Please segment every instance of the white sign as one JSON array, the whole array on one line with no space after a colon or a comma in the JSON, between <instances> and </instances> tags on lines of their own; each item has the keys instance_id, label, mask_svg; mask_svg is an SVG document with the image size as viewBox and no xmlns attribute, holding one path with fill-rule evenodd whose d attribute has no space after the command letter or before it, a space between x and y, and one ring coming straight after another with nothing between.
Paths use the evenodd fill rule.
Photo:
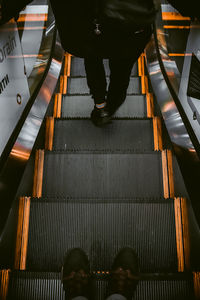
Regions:
<instances>
[{"instance_id":1,"label":"white sign","mask_svg":"<svg viewBox=\"0 0 200 300\"><path fill-rule=\"evenodd\" d=\"M11 135L17 124L28 101L30 96L28 85L27 78L24 71L24 61L20 41L17 27L15 22L12 21L0 27L0 155L1 155Z\"/></svg>"}]
</instances>

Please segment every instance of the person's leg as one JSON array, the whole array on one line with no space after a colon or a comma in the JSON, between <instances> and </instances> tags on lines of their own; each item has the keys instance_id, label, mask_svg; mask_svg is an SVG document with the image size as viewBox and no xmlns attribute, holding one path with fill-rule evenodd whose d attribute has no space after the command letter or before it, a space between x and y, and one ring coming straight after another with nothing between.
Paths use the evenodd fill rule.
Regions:
<instances>
[{"instance_id":1,"label":"person's leg","mask_svg":"<svg viewBox=\"0 0 200 300\"><path fill-rule=\"evenodd\" d=\"M103 63L103 59L99 58L86 58L84 59L86 75L87 79L87 83L95 103L96 104L100 104L105 101L106 89L107 85L106 81L106 77Z\"/></svg>"},{"instance_id":2,"label":"person's leg","mask_svg":"<svg viewBox=\"0 0 200 300\"><path fill-rule=\"evenodd\" d=\"M87 83L91 93L94 100L95 105L93 110L91 113L91 119L94 125L98 126L102 126L110 122L110 118L109 114L106 109L106 104L105 100L107 83L106 82L106 77L103 63L103 59L99 58L85 58L84 60L87 79Z\"/></svg>"},{"instance_id":3,"label":"person's leg","mask_svg":"<svg viewBox=\"0 0 200 300\"><path fill-rule=\"evenodd\" d=\"M110 114L113 114L125 100L127 91L129 85L131 72L134 64L137 60L137 56L136 59L134 56L134 59L110 59L109 61L110 73L110 82L107 97L107 104Z\"/></svg>"},{"instance_id":4,"label":"person's leg","mask_svg":"<svg viewBox=\"0 0 200 300\"><path fill-rule=\"evenodd\" d=\"M131 58L119 59L110 59L109 63L111 72L110 77L110 83L108 91L107 100L107 106L109 110L110 114L113 114L125 100L126 96L127 89L129 84L132 67L139 57L144 50L147 44L150 39L152 31L151 26L148 26L145 30L138 34L133 35L132 43L135 43L135 51L133 51Z\"/></svg>"}]
</instances>

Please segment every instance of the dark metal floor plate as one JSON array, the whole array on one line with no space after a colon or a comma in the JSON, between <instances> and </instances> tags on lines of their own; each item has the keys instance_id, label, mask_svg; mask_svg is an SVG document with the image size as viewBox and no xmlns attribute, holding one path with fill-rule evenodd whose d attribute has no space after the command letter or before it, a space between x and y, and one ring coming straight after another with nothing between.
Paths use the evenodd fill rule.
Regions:
<instances>
[{"instance_id":1,"label":"dark metal floor plate","mask_svg":"<svg viewBox=\"0 0 200 300\"><path fill-rule=\"evenodd\" d=\"M62 117L73 118L90 118L91 111L92 111L94 107L94 103L90 96L81 96L77 95L79 96L67 96L63 97L62 106ZM114 115L114 118L136 118L134 117L142 118L146 117L146 100L145 96L141 95L132 95L126 97L126 100Z\"/></svg>"},{"instance_id":2,"label":"dark metal floor plate","mask_svg":"<svg viewBox=\"0 0 200 300\"><path fill-rule=\"evenodd\" d=\"M55 123L54 136L54 150L71 150L94 151L102 151L111 150L116 151L137 150L145 151L153 151L154 147L152 121L151 119L131 120L113 120L112 123L102 128L95 127L90 120L71 120L57 119Z\"/></svg>"}]
</instances>

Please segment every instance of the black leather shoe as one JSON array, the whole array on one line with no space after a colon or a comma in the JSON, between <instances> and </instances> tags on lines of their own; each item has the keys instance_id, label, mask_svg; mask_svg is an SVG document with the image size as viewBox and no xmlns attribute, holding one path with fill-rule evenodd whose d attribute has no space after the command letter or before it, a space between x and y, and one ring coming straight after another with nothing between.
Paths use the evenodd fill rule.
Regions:
<instances>
[{"instance_id":1,"label":"black leather shoe","mask_svg":"<svg viewBox=\"0 0 200 300\"><path fill-rule=\"evenodd\" d=\"M107 108L101 108L99 109L95 107L97 106L95 106L91 114L91 119L94 125L100 127L105 125L109 123L111 119L111 117L107 110L105 109Z\"/></svg>"},{"instance_id":2,"label":"black leather shoe","mask_svg":"<svg viewBox=\"0 0 200 300\"><path fill-rule=\"evenodd\" d=\"M137 255L133 249L131 248L123 248L117 255L114 260L112 267L111 278L109 286L109 294L120 294L124 296L127 300L131 300L137 286L139 278L139 272L138 259Z\"/></svg>"},{"instance_id":3,"label":"black leather shoe","mask_svg":"<svg viewBox=\"0 0 200 300\"><path fill-rule=\"evenodd\" d=\"M88 299L92 299L92 290L93 290L91 285L90 270L89 261L87 256L83 250L78 248L74 248L67 253L65 258L64 260L64 264L62 270L62 277L63 287L65 291L65 297L69 300L75 298L73 297L83 296L87 298Z\"/></svg>"}]
</instances>

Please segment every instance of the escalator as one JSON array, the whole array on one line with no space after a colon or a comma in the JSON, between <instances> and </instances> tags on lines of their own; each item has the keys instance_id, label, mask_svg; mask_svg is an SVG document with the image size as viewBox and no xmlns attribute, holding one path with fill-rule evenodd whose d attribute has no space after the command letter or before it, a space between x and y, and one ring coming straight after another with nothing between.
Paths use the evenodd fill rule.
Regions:
<instances>
[{"instance_id":1,"label":"escalator","mask_svg":"<svg viewBox=\"0 0 200 300\"><path fill-rule=\"evenodd\" d=\"M168 118L175 106L166 94L165 87L160 77L155 79L159 72L153 59L154 51L147 49L134 66L132 72L126 100L116 113L111 123L101 128L96 127L91 123L90 114L93 108L93 103L87 85L83 59L74 57L66 53L63 60L61 75L54 95L51 100L43 125L22 179L23 188L19 187L17 200L9 217L3 233L6 241L0 239L0 299L32 300L63 299L68 298L63 289L61 271L65 254L71 248L82 248L88 255L91 265L91 276L96 287L95 299L104 300L107 293L112 262L119 250L127 246L134 248L138 255L140 270L140 280L133 299L151 300L200 299L200 278L198 256L199 233L196 227L189 196L176 158L178 139L185 139L181 126L177 126L179 131L175 131ZM49 101L43 100L32 113L32 134L40 126ZM170 69L173 65L166 58L166 46L163 40L163 33L158 27L157 35L159 40L164 62L173 87L175 86L172 77L178 74ZM177 30L180 26L184 36L188 35L188 25L179 20L178 26L173 23L163 25L165 30ZM41 98L52 95L48 89L52 90L52 77L55 86L57 78L50 74L50 79L45 83ZM169 49L171 57L175 57L180 72L183 65L183 57L178 49ZM171 22L175 22L175 13L163 4L163 15L172 17ZM15 246L11 246L9 227L15 232ZM108 84L109 80L108 60L104 61ZM161 101L154 95L159 88L162 94ZM174 33L165 38L174 40ZM175 109L176 121L180 119ZM191 179L195 176L189 172ZM15 214L18 220L15 225ZM29 82L34 83L34 77ZM57 56L52 61L57 61Z\"/></svg>"},{"instance_id":2,"label":"escalator","mask_svg":"<svg viewBox=\"0 0 200 300\"><path fill-rule=\"evenodd\" d=\"M66 54L58 92L55 96L53 116L47 116L45 148L36 151L34 180L32 197L21 197L19 203L19 212L15 258L15 270L2 270L1 275L1 287L2 299L64 299L65 295L62 286L60 273L64 256L67 250L76 247L84 249L88 255L91 263L91 273L96 286L96 299L103 299L106 293L112 261L119 250L126 246L133 247L138 253L141 277L134 299L199 299L199 273L192 273L190 267L190 249L188 228L186 192L178 165L172 151L153 98L148 81L144 74L144 54L140 57L133 69L126 102L122 105L109 125L102 128L94 127L89 119L93 106L86 83L83 60ZM105 60L107 76L109 71Z\"/></svg>"}]
</instances>

